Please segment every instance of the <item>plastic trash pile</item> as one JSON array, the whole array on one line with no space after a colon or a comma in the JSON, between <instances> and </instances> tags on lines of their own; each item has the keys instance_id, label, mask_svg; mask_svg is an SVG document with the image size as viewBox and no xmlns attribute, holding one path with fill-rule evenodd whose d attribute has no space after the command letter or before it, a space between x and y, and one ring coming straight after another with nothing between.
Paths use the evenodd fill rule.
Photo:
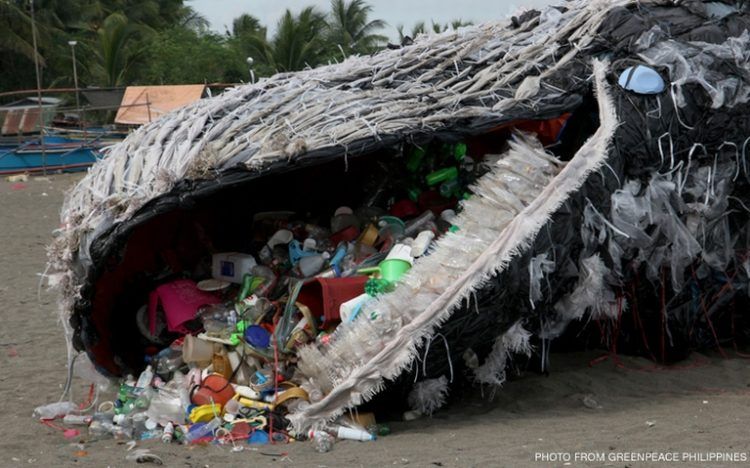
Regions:
<instances>
[{"instance_id":1,"label":"plastic trash pile","mask_svg":"<svg viewBox=\"0 0 750 468\"><path fill-rule=\"evenodd\" d=\"M300 216L289 210L254 214L252 232L247 233L256 249L243 252L215 252L206 257L203 270L208 274L172 278L157 285L135 317L145 341L145 370L122 380L114 400L99 404L94 414L84 415L75 407L50 406L37 409L37 416L47 419L63 416L63 424L88 425L89 436L143 440L160 438L163 442L276 443L297 439L313 439L316 450L329 451L335 439L369 441L388 432L388 427L377 424L372 413L359 413L355 419L345 417L330 426L304 434L289 433L286 413L323 395L311 395L295 384L296 350L308 344L325 347L336 329L369 318L360 316L363 304L391 290L419 258L428 254L435 239L451 228L459 200L469 196L467 188L484 168L468 157L466 144L434 144L423 149L414 147L407 157L396 160L404 177L385 185L385 207L367 203L354 209L343 205L331 213L328 224L310 215Z\"/></svg>"}]
</instances>

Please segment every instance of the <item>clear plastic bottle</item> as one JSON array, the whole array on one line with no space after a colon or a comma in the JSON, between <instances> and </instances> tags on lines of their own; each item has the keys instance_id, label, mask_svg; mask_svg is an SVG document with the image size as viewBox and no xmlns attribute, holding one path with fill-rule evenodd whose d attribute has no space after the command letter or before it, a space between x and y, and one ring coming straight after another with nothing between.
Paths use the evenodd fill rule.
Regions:
<instances>
[{"instance_id":1,"label":"clear plastic bottle","mask_svg":"<svg viewBox=\"0 0 750 468\"><path fill-rule=\"evenodd\" d=\"M320 453L325 453L329 452L333 449L334 443L334 437L326 432L324 431L310 431L309 436L312 440L314 445L315 450Z\"/></svg>"},{"instance_id":2,"label":"clear plastic bottle","mask_svg":"<svg viewBox=\"0 0 750 468\"><path fill-rule=\"evenodd\" d=\"M330 257L328 252L321 253L323 254L306 257L304 257L299 261L298 266L301 276L307 278L312 276L321 271L322 268Z\"/></svg>"},{"instance_id":3,"label":"clear plastic bottle","mask_svg":"<svg viewBox=\"0 0 750 468\"><path fill-rule=\"evenodd\" d=\"M152 399L147 411L148 416L162 425L165 425L170 422L183 422L186 409L190 404L189 392L185 385L185 378L182 373L176 372L172 380L160 389L156 393Z\"/></svg>"},{"instance_id":4,"label":"clear plastic bottle","mask_svg":"<svg viewBox=\"0 0 750 468\"><path fill-rule=\"evenodd\" d=\"M217 304L201 307L196 317L201 320L206 333L214 335L220 335L226 332L230 327L229 323L231 314L234 313L234 308L228 304Z\"/></svg>"},{"instance_id":5,"label":"clear plastic bottle","mask_svg":"<svg viewBox=\"0 0 750 468\"><path fill-rule=\"evenodd\" d=\"M58 402L40 406L34 409L33 414L34 417L42 419L52 419L59 416L63 416L78 410L77 406L71 402Z\"/></svg>"},{"instance_id":6,"label":"clear plastic bottle","mask_svg":"<svg viewBox=\"0 0 750 468\"><path fill-rule=\"evenodd\" d=\"M168 444L172 442L174 435L174 425L170 422L168 422L164 427L164 428L161 439L162 443Z\"/></svg>"},{"instance_id":7,"label":"clear plastic bottle","mask_svg":"<svg viewBox=\"0 0 750 468\"><path fill-rule=\"evenodd\" d=\"M63 419L63 423L67 425L88 425L92 420L91 416L84 415L70 414L66 414Z\"/></svg>"},{"instance_id":8,"label":"clear plastic bottle","mask_svg":"<svg viewBox=\"0 0 750 468\"><path fill-rule=\"evenodd\" d=\"M430 224L435 220L435 214L431 211L427 210L422 214L418 217L414 219L409 221L406 225L404 232L404 236L408 237L412 237L421 231L427 229Z\"/></svg>"},{"instance_id":9,"label":"clear plastic bottle","mask_svg":"<svg viewBox=\"0 0 750 468\"><path fill-rule=\"evenodd\" d=\"M112 422L93 420L88 428L88 432L91 437L98 438L113 434L115 426Z\"/></svg>"},{"instance_id":10,"label":"clear plastic bottle","mask_svg":"<svg viewBox=\"0 0 750 468\"><path fill-rule=\"evenodd\" d=\"M182 357L182 347L171 347L166 348L156 355L155 373L163 377L168 381L168 375L177 370L184 364Z\"/></svg>"},{"instance_id":11,"label":"clear plastic bottle","mask_svg":"<svg viewBox=\"0 0 750 468\"><path fill-rule=\"evenodd\" d=\"M221 426L221 419L215 418L210 421L204 425L192 431L188 431L185 435L184 439L185 443L189 444L196 440L200 439L212 433Z\"/></svg>"},{"instance_id":12,"label":"clear plastic bottle","mask_svg":"<svg viewBox=\"0 0 750 468\"><path fill-rule=\"evenodd\" d=\"M140 375L137 381L135 386L138 388L145 389L150 387L154 377L154 372L153 367L149 364L146 368Z\"/></svg>"},{"instance_id":13,"label":"clear plastic bottle","mask_svg":"<svg viewBox=\"0 0 750 468\"><path fill-rule=\"evenodd\" d=\"M435 236L434 232L429 230L425 230L420 232L417 236L412 245L411 250L411 256L416 258L421 256L425 254Z\"/></svg>"}]
</instances>

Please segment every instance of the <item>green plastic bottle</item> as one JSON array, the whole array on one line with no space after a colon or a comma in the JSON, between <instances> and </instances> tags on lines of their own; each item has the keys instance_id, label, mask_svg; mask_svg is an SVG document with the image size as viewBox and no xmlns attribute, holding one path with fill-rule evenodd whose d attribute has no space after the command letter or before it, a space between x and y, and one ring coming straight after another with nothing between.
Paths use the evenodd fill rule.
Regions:
<instances>
[{"instance_id":1,"label":"green plastic bottle","mask_svg":"<svg viewBox=\"0 0 750 468\"><path fill-rule=\"evenodd\" d=\"M431 173L426 176L426 181L429 186L433 186L446 181L458 178L458 169L455 167L448 167L435 171Z\"/></svg>"}]
</instances>

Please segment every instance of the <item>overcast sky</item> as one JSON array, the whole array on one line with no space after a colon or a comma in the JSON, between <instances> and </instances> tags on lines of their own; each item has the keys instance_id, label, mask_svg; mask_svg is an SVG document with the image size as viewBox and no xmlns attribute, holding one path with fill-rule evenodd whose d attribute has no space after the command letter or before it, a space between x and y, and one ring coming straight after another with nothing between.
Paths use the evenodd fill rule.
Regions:
<instances>
[{"instance_id":1,"label":"overcast sky","mask_svg":"<svg viewBox=\"0 0 750 468\"><path fill-rule=\"evenodd\" d=\"M425 21L429 25L431 19L442 24L457 19L477 23L503 18L521 7L534 7L551 3L551 0L370 0L369 3L373 8L372 18L384 19L389 25L384 32L389 37L396 37L395 27L402 23L408 31L417 21ZM273 33L276 23L287 8L297 12L308 5L316 6L322 11L328 11L331 0L190 0L186 2L209 20L213 29L223 33L227 27L231 29L232 19L243 13L248 13L260 19L261 23L269 27L269 32Z\"/></svg>"}]
</instances>

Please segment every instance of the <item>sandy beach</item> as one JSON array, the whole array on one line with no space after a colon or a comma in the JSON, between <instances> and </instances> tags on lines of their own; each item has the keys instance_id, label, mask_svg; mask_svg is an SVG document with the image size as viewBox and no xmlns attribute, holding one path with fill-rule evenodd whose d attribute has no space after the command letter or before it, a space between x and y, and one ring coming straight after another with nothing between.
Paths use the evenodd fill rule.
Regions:
<instances>
[{"instance_id":1,"label":"sandy beach","mask_svg":"<svg viewBox=\"0 0 750 468\"><path fill-rule=\"evenodd\" d=\"M750 453L750 361L737 357L724 358L694 354L686 361L668 369L655 368L647 360L623 357L619 367L610 358L593 366L588 365L600 352L553 355L550 377L528 372L496 392L493 401L479 392L430 417L411 422L389 422L393 434L369 443L339 442L331 453L317 454L310 443L267 446L243 446L243 451L236 453L226 446L166 446L158 442L139 442L137 446L149 448L163 459L166 466L183 467L265 466L401 466L438 467L469 466L534 467L551 466L606 466L621 467L652 466L742 466L748 463L706 459L711 453L744 454ZM77 175L56 175L19 182L0 181L1 240L0 295L2 299L0 337L0 396L4 436L0 437L0 466L94 466L136 466L126 461L127 444L110 439L91 442L86 434L69 440L59 431L44 426L30 416L34 407L58 400L65 380L66 348L57 316L54 293L39 289L40 275L45 269L45 249L57 224L64 190L81 177ZM650 453L679 455L679 461L631 461L628 456ZM84 387L78 383L73 394L77 402L85 399Z\"/></svg>"}]
</instances>

